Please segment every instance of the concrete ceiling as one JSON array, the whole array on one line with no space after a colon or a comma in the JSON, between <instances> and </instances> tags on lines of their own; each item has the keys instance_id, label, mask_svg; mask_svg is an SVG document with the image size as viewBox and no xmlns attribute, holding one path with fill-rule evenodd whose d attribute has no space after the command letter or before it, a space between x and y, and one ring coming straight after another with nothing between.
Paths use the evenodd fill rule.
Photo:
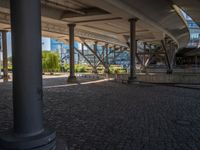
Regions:
<instances>
[{"instance_id":1,"label":"concrete ceiling","mask_svg":"<svg viewBox=\"0 0 200 150\"><path fill-rule=\"evenodd\" d=\"M153 42L162 40L166 35L175 41L180 48L186 46L189 40L189 33L185 24L180 16L178 15L177 10L172 7L172 3L169 3L168 0L154 0L153 2L148 0L78 0L41 0L42 6L42 32L44 36L53 37L58 39L64 41L68 40L68 28L67 24L72 23L76 23L76 40L81 41L82 38L106 42L114 44L123 46L127 46L127 41L129 38L129 24L128 19L136 17L140 19L137 23L137 39L142 41ZM10 30L10 21L9 0L0 0L0 29L3 30L3 29Z\"/></svg>"}]
</instances>

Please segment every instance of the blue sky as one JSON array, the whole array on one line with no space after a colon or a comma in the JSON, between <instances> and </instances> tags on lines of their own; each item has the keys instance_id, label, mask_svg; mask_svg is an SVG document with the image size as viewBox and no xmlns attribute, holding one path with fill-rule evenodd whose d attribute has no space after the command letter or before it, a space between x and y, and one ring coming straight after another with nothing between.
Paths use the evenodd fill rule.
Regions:
<instances>
[{"instance_id":1,"label":"blue sky","mask_svg":"<svg viewBox=\"0 0 200 150\"><path fill-rule=\"evenodd\" d=\"M7 35L7 43L8 53L8 57L11 56L12 52L11 51L12 48L11 47L12 43L11 45L11 32L8 32Z\"/></svg>"}]
</instances>

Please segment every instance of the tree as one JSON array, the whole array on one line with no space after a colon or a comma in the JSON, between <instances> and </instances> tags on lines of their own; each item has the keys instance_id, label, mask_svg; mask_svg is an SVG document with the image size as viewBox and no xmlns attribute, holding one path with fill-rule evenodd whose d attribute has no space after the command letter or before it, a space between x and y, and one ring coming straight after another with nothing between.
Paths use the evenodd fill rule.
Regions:
<instances>
[{"instance_id":1,"label":"tree","mask_svg":"<svg viewBox=\"0 0 200 150\"><path fill-rule=\"evenodd\" d=\"M52 73L58 71L59 71L60 68L59 63L59 54L57 52L43 51L42 54L42 62L43 72L48 72Z\"/></svg>"}]
</instances>

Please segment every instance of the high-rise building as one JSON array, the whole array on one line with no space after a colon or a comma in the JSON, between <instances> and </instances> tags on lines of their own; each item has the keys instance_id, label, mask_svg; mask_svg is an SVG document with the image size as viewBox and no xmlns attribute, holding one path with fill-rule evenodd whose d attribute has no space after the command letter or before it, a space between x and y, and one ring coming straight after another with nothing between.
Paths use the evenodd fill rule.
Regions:
<instances>
[{"instance_id":1,"label":"high-rise building","mask_svg":"<svg viewBox=\"0 0 200 150\"><path fill-rule=\"evenodd\" d=\"M188 46L191 47L199 47L200 45L199 46L200 42L200 28L198 24L197 26L197 23L189 16L185 13L183 11L183 15L185 19L189 29L190 33L190 42Z\"/></svg>"}]
</instances>

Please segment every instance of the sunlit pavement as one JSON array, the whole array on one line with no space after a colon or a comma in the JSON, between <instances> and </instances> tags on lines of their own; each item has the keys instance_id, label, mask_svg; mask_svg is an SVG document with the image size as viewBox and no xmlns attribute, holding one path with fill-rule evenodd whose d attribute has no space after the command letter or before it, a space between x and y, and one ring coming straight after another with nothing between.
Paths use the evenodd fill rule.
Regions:
<instances>
[{"instance_id":1,"label":"sunlit pavement","mask_svg":"<svg viewBox=\"0 0 200 150\"><path fill-rule=\"evenodd\" d=\"M144 150L200 150L200 91L195 89L190 89L158 85L143 84L133 85L127 85L103 79L88 79L81 77L78 84L68 84L65 76L54 78L44 78L44 104L45 122L46 126L56 129L58 136L65 140L69 147L69 150ZM12 98L11 83L0 83L0 132L12 126Z\"/></svg>"}]
</instances>

